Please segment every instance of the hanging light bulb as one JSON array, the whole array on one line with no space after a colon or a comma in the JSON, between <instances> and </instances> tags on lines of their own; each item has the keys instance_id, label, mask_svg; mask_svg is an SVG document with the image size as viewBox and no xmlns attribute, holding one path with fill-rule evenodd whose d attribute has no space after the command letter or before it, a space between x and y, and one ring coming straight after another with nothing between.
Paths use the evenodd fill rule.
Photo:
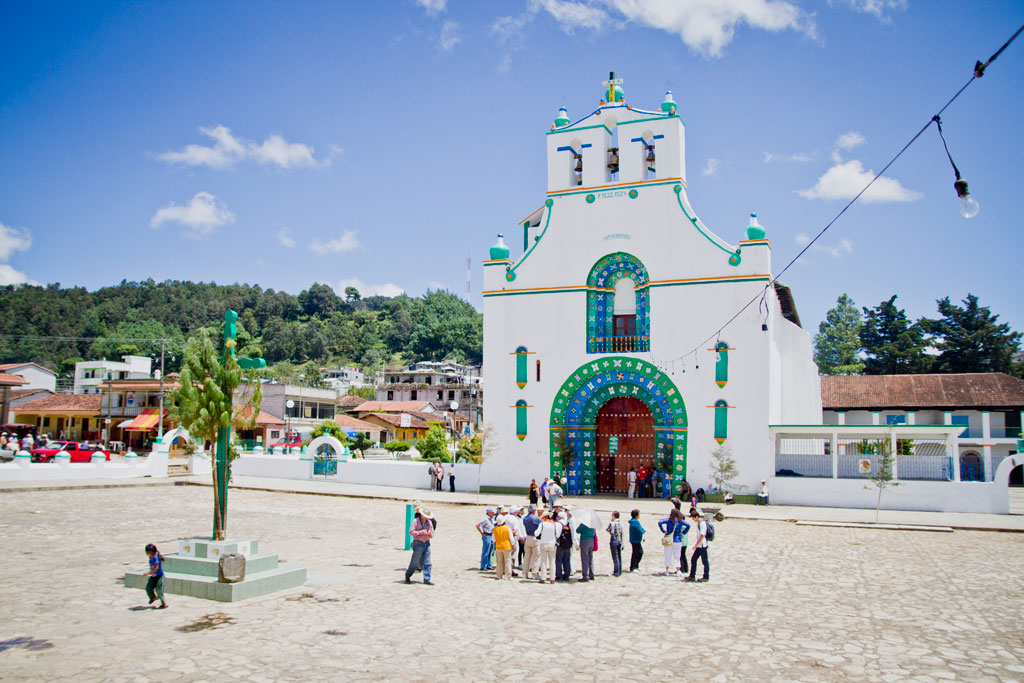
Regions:
<instances>
[{"instance_id":1,"label":"hanging light bulb","mask_svg":"<svg viewBox=\"0 0 1024 683\"><path fill-rule=\"evenodd\" d=\"M977 215L980 210L980 205L970 194L967 181L958 177L954 184L955 189L960 200L960 212L961 216L968 219Z\"/></svg>"}]
</instances>

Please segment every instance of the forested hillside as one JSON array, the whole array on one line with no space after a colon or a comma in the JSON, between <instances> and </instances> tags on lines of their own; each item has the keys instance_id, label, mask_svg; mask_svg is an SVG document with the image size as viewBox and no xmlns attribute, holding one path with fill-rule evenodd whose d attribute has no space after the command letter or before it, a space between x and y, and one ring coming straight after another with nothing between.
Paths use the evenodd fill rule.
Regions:
<instances>
[{"instance_id":1,"label":"forested hillside","mask_svg":"<svg viewBox=\"0 0 1024 683\"><path fill-rule=\"evenodd\" d=\"M62 373L72 372L75 361L102 357L115 358L128 353L151 355L159 352L159 345L132 339L169 338L166 371L175 370L187 335L201 327L220 325L226 309L239 311L238 342L242 355L262 355L270 363L349 363L368 368L379 368L382 362L452 358L477 363L482 360L482 316L469 304L448 292L434 291L416 299L408 296L363 298L351 287L340 298L329 285L315 284L297 296L256 286L148 280L143 282L125 282L91 292L81 288L63 288L59 285L0 287L0 362L33 361Z\"/></svg>"}]
</instances>

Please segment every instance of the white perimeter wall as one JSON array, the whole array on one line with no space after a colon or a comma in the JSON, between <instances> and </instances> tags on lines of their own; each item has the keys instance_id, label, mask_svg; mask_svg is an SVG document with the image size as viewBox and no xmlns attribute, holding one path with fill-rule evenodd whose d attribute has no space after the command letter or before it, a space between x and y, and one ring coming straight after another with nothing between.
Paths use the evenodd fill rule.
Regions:
<instances>
[{"instance_id":1,"label":"white perimeter wall","mask_svg":"<svg viewBox=\"0 0 1024 683\"><path fill-rule=\"evenodd\" d=\"M29 457L17 457L14 462L0 464L0 481L49 481L99 479L117 479L137 477L167 477L167 454L154 452L147 457L138 457L134 459L120 459L109 462L103 460L87 463L69 463L65 458L58 458L55 462L45 463L31 463Z\"/></svg>"}]
</instances>

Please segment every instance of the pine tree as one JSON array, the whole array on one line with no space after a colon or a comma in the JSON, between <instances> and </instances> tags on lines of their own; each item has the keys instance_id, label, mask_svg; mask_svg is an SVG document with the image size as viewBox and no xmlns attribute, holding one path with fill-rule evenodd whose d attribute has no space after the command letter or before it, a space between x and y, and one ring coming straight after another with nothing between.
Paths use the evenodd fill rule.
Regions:
<instances>
[{"instance_id":1,"label":"pine tree","mask_svg":"<svg viewBox=\"0 0 1024 683\"><path fill-rule=\"evenodd\" d=\"M1011 331L1009 325L997 323L999 316L992 314L989 308L978 304L978 297L969 293L961 306L951 303L948 296L936 302L941 319L922 321L929 332L936 337L935 346L940 352L933 371L943 373L976 372L1011 372L1013 368L1013 357L1017 353L1022 334Z\"/></svg>"},{"instance_id":2,"label":"pine tree","mask_svg":"<svg viewBox=\"0 0 1024 683\"><path fill-rule=\"evenodd\" d=\"M815 337L815 360L822 375L845 375L860 374L866 365L858 358L861 348L860 333L863 323L860 312L850 297L845 292L837 300L836 306L828 311L824 320L820 323L818 333Z\"/></svg>"},{"instance_id":3,"label":"pine tree","mask_svg":"<svg viewBox=\"0 0 1024 683\"><path fill-rule=\"evenodd\" d=\"M895 306L896 294L889 299L882 302L873 309L863 308L865 319L859 337L865 353L865 374L875 374L879 375L927 372L932 360L925 352L925 330L920 322L910 322L904 310Z\"/></svg>"}]
</instances>

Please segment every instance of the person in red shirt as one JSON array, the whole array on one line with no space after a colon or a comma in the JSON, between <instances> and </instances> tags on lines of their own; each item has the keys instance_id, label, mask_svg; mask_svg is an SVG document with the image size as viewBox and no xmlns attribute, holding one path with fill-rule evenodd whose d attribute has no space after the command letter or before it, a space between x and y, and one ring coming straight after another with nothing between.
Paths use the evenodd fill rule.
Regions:
<instances>
[{"instance_id":1,"label":"person in red shirt","mask_svg":"<svg viewBox=\"0 0 1024 683\"><path fill-rule=\"evenodd\" d=\"M638 487L638 498L646 498L646 484L645 484L648 472L646 466L641 465L637 473Z\"/></svg>"}]
</instances>

